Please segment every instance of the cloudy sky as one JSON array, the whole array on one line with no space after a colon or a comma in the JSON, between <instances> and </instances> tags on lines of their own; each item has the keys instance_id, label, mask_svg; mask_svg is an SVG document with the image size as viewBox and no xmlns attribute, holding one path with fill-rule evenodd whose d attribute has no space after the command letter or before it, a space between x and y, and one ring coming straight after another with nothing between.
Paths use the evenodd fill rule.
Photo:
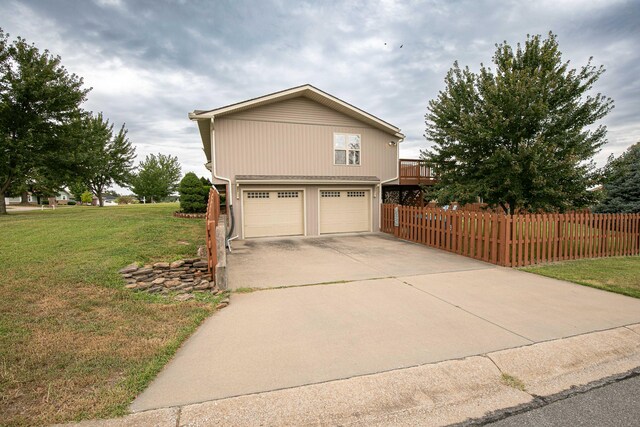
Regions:
<instances>
[{"instance_id":1,"label":"cloudy sky","mask_svg":"<svg viewBox=\"0 0 640 427\"><path fill-rule=\"evenodd\" d=\"M125 121L140 161L146 154L159 152L178 156L185 172L207 173L196 125L187 119L187 113L195 109L209 109L306 83L311 84L400 127L406 135L400 155L414 158L428 143L423 136L426 105L443 87L443 78L455 59L476 70L481 62L489 63L497 42L506 41L514 45L530 34L557 33L563 55L576 67L584 65L590 56L608 70L594 89L614 99L616 107L604 121L609 130L608 144L596 158L601 165L610 153L619 154L640 137L640 1L595 0L377 1L325 1L277 0L183 1L137 0L19 1L1 0L0 5L0 26L13 37L21 36L61 57L66 68L84 78L86 86L93 88L85 109L102 112L118 126Z\"/></svg>"}]
</instances>

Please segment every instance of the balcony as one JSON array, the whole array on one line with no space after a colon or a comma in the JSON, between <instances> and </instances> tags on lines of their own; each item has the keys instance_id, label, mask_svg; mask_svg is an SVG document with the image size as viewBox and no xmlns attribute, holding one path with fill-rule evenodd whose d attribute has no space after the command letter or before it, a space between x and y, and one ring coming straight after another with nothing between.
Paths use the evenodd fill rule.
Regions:
<instances>
[{"instance_id":1,"label":"balcony","mask_svg":"<svg viewBox=\"0 0 640 427\"><path fill-rule=\"evenodd\" d=\"M436 181L435 175L432 169L426 160L400 159L399 162L399 185L433 185Z\"/></svg>"}]
</instances>

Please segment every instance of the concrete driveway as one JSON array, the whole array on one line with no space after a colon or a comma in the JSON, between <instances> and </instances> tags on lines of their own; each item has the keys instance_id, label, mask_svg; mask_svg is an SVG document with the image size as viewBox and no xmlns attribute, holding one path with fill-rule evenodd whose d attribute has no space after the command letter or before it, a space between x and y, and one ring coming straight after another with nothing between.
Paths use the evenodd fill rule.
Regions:
<instances>
[{"instance_id":1,"label":"concrete driveway","mask_svg":"<svg viewBox=\"0 0 640 427\"><path fill-rule=\"evenodd\" d=\"M228 258L229 282L231 289L248 288L266 288L297 285L326 283L458 271L487 269L494 266L482 262L398 239L383 233L370 233L324 237L255 239L233 242L233 251Z\"/></svg>"},{"instance_id":2,"label":"concrete driveway","mask_svg":"<svg viewBox=\"0 0 640 427\"><path fill-rule=\"evenodd\" d=\"M192 403L329 381L473 355L640 322L640 300L514 270L494 266L382 235L371 234L328 238L240 241L230 259L230 280L237 287L267 287L313 283L334 282L330 284L258 291L233 295L231 305L208 319L183 346L147 390L134 401L131 408L135 411Z\"/></svg>"}]
</instances>

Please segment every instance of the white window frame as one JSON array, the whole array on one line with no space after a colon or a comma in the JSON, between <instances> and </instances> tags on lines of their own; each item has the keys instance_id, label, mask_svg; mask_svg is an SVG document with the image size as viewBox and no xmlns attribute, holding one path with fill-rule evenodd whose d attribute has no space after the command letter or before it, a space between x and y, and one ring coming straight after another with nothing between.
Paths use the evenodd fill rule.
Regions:
<instances>
[{"instance_id":1,"label":"white window frame","mask_svg":"<svg viewBox=\"0 0 640 427\"><path fill-rule=\"evenodd\" d=\"M333 166L341 166L358 167L362 165L362 138L361 134L350 133L340 132L333 132L332 148ZM336 163L336 158L335 153L337 150L335 146L336 136L341 135L345 137L345 149L339 151L345 151L345 164ZM360 142L360 146L359 150L355 150L349 149L348 145L350 136L357 136ZM349 164L349 152L354 152L359 151L358 164Z\"/></svg>"}]
</instances>

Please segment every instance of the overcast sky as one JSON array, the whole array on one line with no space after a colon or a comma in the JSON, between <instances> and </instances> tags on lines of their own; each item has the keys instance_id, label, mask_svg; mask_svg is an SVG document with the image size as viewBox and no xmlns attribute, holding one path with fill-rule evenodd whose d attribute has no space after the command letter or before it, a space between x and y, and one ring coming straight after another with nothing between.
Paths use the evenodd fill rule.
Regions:
<instances>
[{"instance_id":1,"label":"overcast sky","mask_svg":"<svg viewBox=\"0 0 640 427\"><path fill-rule=\"evenodd\" d=\"M424 138L424 116L428 102L442 89L444 76L455 60L474 69L490 62L497 42L506 41L514 45L530 34L557 33L563 58L579 68L591 56L608 70L594 88L615 100L615 108L603 122L609 127L608 142L596 159L602 165L610 153L619 154L640 138L640 1L593 0L467 1L285 1L141 1L137 0L17 1L0 0L0 26L13 37L20 36L62 57L65 67L83 77L87 87L92 87L85 109L103 113L118 127L125 121L140 161L150 152L177 155L184 169L206 176L205 159L196 125L187 119L187 113L195 109L210 109L303 84L309 83L401 128L407 137L401 145L402 157L415 157L428 143Z\"/></svg>"}]
</instances>

